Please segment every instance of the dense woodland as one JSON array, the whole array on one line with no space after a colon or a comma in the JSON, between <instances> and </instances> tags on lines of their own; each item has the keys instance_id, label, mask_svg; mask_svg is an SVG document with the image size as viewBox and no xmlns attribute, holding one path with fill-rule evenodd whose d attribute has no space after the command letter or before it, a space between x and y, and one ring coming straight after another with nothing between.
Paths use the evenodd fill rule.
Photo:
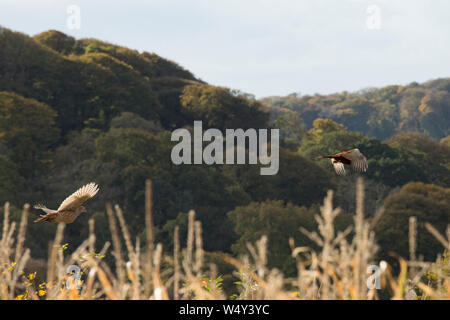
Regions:
<instances>
[{"instance_id":1,"label":"dense woodland","mask_svg":"<svg viewBox=\"0 0 450 320\"><path fill-rule=\"evenodd\" d=\"M24 203L44 202L49 208L56 208L63 199L85 183L96 181L100 187L100 193L87 204L88 212L66 228L65 241L69 243L68 251L87 236L89 217L95 217L98 242L110 240L105 202L121 204L132 234L144 239L144 184L148 177L153 183L155 238L169 252L173 245L173 230L176 224L185 239L189 210L194 209L203 226L204 246L212 260L216 251L238 255L246 251L246 241L257 241L263 234L268 236L269 262L287 274L295 272L295 261L290 256L289 237L294 237L299 244L314 246L298 229L302 227L312 230L317 224L313 218L329 188L335 190L334 204L343 210L336 227L345 230L355 211L355 174L338 178L328 160L316 160L318 155L333 153L356 147L369 159L369 169L365 175L365 216L371 216L383 205L386 211L375 227L380 258L388 259L390 250L404 257L408 254L407 228L409 216L417 216L419 233L417 253L431 260L443 249L432 236L422 232L427 221L443 233L450 219L450 78L437 79L422 84L416 83L313 96L294 94L284 97L270 97L257 100L250 94L206 83L176 63L149 52L142 52L93 39L76 39L57 31L47 31L32 37L6 29L0 35L0 204L9 201L17 218ZM169 158L174 143L169 139L174 128L192 128L194 120L203 120L203 127L226 128L280 128L280 170L275 176L260 176L258 165L174 165ZM26 244L31 250L34 259L46 258L49 240L54 236L56 224L30 224Z\"/></svg>"}]
</instances>

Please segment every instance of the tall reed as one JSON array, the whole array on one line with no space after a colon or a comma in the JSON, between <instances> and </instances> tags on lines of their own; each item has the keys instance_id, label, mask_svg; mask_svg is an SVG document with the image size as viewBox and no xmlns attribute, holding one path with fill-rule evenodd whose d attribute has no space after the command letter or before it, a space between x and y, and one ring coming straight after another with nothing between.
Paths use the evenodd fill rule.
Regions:
<instances>
[{"instance_id":1,"label":"tall reed","mask_svg":"<svg viewBox=\"0 0 450 320\"><path fill-rule=\"evenodd\" d=\"M105 204L111 234L114 268L110 267L103 258L108 252L110 241L105 243L99 253L95 252L96 243L94 219L89 220L89 237L68 256L64 239L65 224L57 225L55 236L49 247L46 282L36 283L35 273L25 272L31 251L24 247L29 211L28 203L23 207L19 228L16 234L16 222L11 218L9 202L4 204L2 233L0 241L0 299L159 299L377 299L379 290L375 285L392 292L391 299L450 299L450 225L444 236L430 224L426 224L426 229L442 244L444 254L437 257L436 261L426 262L416 258L417 220L411 216L409 223L409 260L399 258L400 272L396 277L392 273L392 269L385 261L375 262L377 246L372 228L383 215L382 207L372 219L366 218L364 212L364 181L358 178L356 189L356 210L352 225L343 231L336 232L335 221L341 210L333 207L333 191L329 191L315 219L318 224L317 230L299 230L316 244L320 250L315 250L302 244L296 244L292 237L289 242L297 267L297 277L287 278L278 270L268 268L267 249L270 239L264 235L255 243L247 243L248 254L237 258L228 254L221 254L222 260L235 268L234 276L239 279L233 289L236 293L231 297L227 296L221 286L221 276L216 265L206 260L201 222L196 220L194 210L189 211L186 243L181 243L179 226L174 227L174 245L172 254L165 252L161 243L154 244L152 213L152 185L150 179L145 182L145 210L146 242L142 249L138 237L134 242L126 222L127 216L118 205ZM375 271L379 277L380 282L370 283ZM126 251L122 251L122 240L125 244Z\"/></svg>"}]
</instances>

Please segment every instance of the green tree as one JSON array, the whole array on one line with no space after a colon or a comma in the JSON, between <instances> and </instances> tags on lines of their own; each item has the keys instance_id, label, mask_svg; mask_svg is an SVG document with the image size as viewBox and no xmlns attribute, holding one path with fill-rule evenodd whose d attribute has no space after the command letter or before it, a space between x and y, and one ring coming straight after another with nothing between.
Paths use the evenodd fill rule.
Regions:
<instances>
[{"instance_id":1,"label":"green tree","mask_svg":"<svg viewBox=\"0 0 450 320\"><path fill-rule=\"evenodd\" d=\"M450 119L450 93L447 91L438 91L429 93L421 100L421 103L418 109L421 113L421 122L425 132L429 133L432 137L439 138L446 136L450 133L450 129L449 125Z\"/></svg>"},{"instance_id":2,"label":"green tree","mask_svg":"<svg viewBox=\"0 0 450 320\"><path fill-rule=\"evenodd\" d=\"M383 102L376 104L374 108L375 110L371 113L367 122L369 129L366 133L370 136L374 136L381 140L383 140L393 135L395 132L398 121L398 110L395 105L390 103L384 100Z\"/></svg>"},{"instance_id":3,"label":"green tree","mask_svg":"<svg viewBox=\"0 0 450 320\"><path fill-rule=\"evenodd\" d=\"M284 149L280 149L279 158L279 170L276 175L264 176L260 175L260 165L241 165L225 166L226 176L232 176L240 185L246 193L250 196L252 200L260 202L268 199L277 200L281 200L299 205L303 205L308 206L314 203L320 202L326 194L327 190L334 186L331 174L310 159Z\"/></svg>"},{"instance_id":4,"label":"green tree","mask_svg":"<svg viewBox=\"0 0 450 320\"><path fill-rule=\"evenodd\" d=\"M228 128L268 128L269 114L258 101L249 99L241 94L234 94L231 90L227 88L205 85L189 85L184 88L182 96L180 97L182 106L191 116L193 120L204 120L204 127L217 128L221 130Z\"/></svg>"},{"instance_id":5,"label":"green tree","mask_svg":"<svg viewBox=\"0 0 450 320\"><path fill-rule=\"evenodd\" d=\"M344 124L349 130L354 131L358 131L366 133L369 129L368 123L371 115L375 109L373 106L372 102L368 101L368 100L358 96L350 95L344 101L333 106L336 110L336 114L333 118L340 123Z\"/></svg>"},{"instance_id":6,"label":"green tree","mask_svg":"<svg viewBox=\"0 0 450 320\"><path fill-rule=\"evenodd\" d=\"M0 203L2 204L8 201L15 204L20 204L22 200L20 191L24 189L25 185L25 180L19 173L18 166L14 163L5 155L0 154Z\"/></svg>"},{"instance_id":7,"label":"green tree","mask_svg":"<svg viewBox=\"0 0 450 320\"><path fill-rule=\"evenodd\" d=\"M398 130L403 131L421 131L422 129L420 121L420 117L421 117L419 109L418 110L421 100L425 94L425 89L418 87L413 87L415 88L410 88L405 91L398 105L399 113L399 119Z\"/></svg>"},{"instance_id":8,"label":"green tree","mask_svg":"<svg viewBox=\"0 0 450 320\"><path fill-rule=\"evenodd\" d=\"M450 147L450 135L449 135L441 139L440 140L440 144L444 145L445 146Z\"/></svg>"},{"instance_id":9,"label":"green tree","mask_svg":"<svg viewBox=\"0 0 450 320\"><path fill-rule=\"evenodd\" d=\"M273 127L280 130L281 146L285 147L296 150L300 145L302 139L305 134L306 130L303 121L300 117L298 113L290 110L286 110L288 111L280 112L273 122Z\"/></svg>"},{"instance_id":10,"label":"green tree","mask_svg":"<svg viewBox=\"0 0 450 320\"><path fill-rule=\"evenodd\" d=\"M140 116L134 113L130 112L123 112L118 116L111 120L111 128L133 128L146 131L152 133L157 133L162 131L163 129L159 123L159 122L147 120Z\"/></svg>"},{"instance_id":11,"label":"green tree","mask_svg":"<svg viewBox=\"0 0 450 320\"><path fill-rule=\"evenodd\" d=\"M322 136L328 133L340 131L346 131L346 127L344 125L337 123L332 120L328 119L318 118L313 122L313 128L308 131L307 134L307 140L317 142L322 138Z\"/></svg>"},{"instance_id":12,"label":"green tree","mask_svg":"<svg viewBox=\"0 0 450 320\"><path fill-rule=\"evenodd\" d=\"M76 40L74 38L56 30L48 30L50 31L43 32L36 35L32 38L43 45L63 54L69 54L73 52Z\"/></svg>"},{"instance_id":13,"label":"green tree","mask_svg":"<svg viewBox=\"0 0 450 320\"><path fill-rule=\"evenodd\" d=\"M442 252L442 246L425 228L425 223L430 223L444 235L450 220L450 189L440 187L435 185L418 182L413 182L405 185L397 192L385 199L385 213L376 225L375 228L376 239L380 246L379 258L392 260L388 252L393 252L405 258L409 258L408 231L409 221L409 217L414 216L417 218L417 257L422 255L426 261L430 261L434 260L437 254Z\"/></svg>"},{"instance_id":14,"label":"green tree","mask_svg":"<svg viewBox=\"0 0 450 320\"><path fill-rule=\"evenodd\" d=\"M366 173L367 177L371 179L392 187L401 186L408 182L415 181L421 181L427 183L431 182L431 177L427 175L427 171L426 164L421 156L404 149L393 148L386 144L374 138L363 137L359 143L354 146L359 148L367 158L369 167Z\"/></svg>"},{"instance_id":15,"label":"green tree","mask_svg":"<svg viewBox=\"0 0 450 320\"><path fill-rule=\"evenodd\" d=\"M17 167L18 173L25 178L30 178L41 174L43 169L47 167L51 158L51 151L59 137L59 132L55 125L56 112L50 107L33 99L25 98L17 94L6 92L0 92L0 143L4 144L8 150L7 156Z\"/></svg>"},{"instance_id":16,"label":"green tree","mask_svg":"<svg viewBox=\"0 0 450 320\"><path fill-rule=\"evenodd\" d=\"M94 174L100 185L104 185L103 197L109 200L122 203L125 212L131 212L133 216L130 222L133 231L140 233L143 229L142 222L144 209L144 189L145 179L151 178L153 182L154 198L153 206L154 222L157 228L163 227L168 221L176 218L180 212L187 212L191 209L195 209L197 219L201 221L204 229L205 249L228 251L234 235L230 230L229 222L225 214L237 205L241 205L250 202L250 197L234 178L224 175L222 166L194 165L178 166L172 163L170 155L173 143L168 132L162 132L156 135L144 130L132 128L112 128L109 132L100 135L95 142L95 163L99 169Z\"/></svg>"},{"instance_id":17,"label":"green tree","mask_svg":"<svg viewBox=\"0 0 450 320\"><path fill-rule=\"evenodd\" d=\"M272 268L277 267L289 276L295 276L295 260L291 255L291 249L289 245L289 237L294 238L296 246L313 246L312 242L300 232L300 226L310 230L315 229L316 225L314 218L314 210L303 207L299 207L289 203L285 204L281 201L271 200L259 203L253 202L246 206L238 207L228 213L229 217L233 223L235 232L239 237L237 241L232 245L232 251L236 254L249 254L247 247L248 242L253 244L265 234L268 238L268 245L267 256L268 266Z\"/></svg>"},{"instance_id":18,"label":"green tree","mask_svg":"<svg viewBox=\"0 0 450 320\"><path fill-rule=\"evenodd\" d=\"M392 147L398 148L402 148L418 156L422 161L423 167L430 181L441 186L450 187L450 147L436 141L421 133L399 133L386 141L386 143Z\"/></svg>"}]
</instances>

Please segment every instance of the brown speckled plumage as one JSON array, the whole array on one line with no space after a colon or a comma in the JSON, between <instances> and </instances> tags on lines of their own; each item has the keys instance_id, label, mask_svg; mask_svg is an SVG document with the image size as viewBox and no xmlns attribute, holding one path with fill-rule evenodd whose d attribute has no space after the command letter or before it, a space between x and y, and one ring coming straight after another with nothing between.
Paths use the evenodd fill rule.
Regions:
<instances>
[{"instance_id":1,"label":"brown speckled plumage","mask_svg":"<svg viewBox=\"0 0 450 320\"><path fill-rule=\"evenodd\" d=\"M64 200L56 211L39 204L35 205L34 208L43 210L46 214L42 215L37 219L33 222L49 221L50 222L72 223L81 213L86 212L85 207L81 205L87 200L92 197L96 195L99 190L97 184L92 182L82 187L75 192Z\"/></svg>"}]
</instances>

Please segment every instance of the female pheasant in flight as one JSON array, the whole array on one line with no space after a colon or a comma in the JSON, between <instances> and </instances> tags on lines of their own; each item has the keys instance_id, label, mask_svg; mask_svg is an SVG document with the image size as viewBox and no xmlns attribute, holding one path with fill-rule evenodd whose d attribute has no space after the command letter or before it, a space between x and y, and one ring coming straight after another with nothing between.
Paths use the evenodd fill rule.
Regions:
<instances>
[{"instance_id":1,"label":"female pheasant in flight","mask_svg":"<svg viewBox=\"0 0 450 320\"><path fill-rule=\"evenodd\" d=\"M366 157L359 151L360 150L356 148L350 150L337 153L333 155L321 156L318 158L329 158L331 161L337 174L340 175L345 175L345 170L344 165L350 165L355 170L361 172L366 172L368 165Z\"/></svg>"},{"instance_id":2,"label":"female pheasant in flight","mask_svg":"<svg viewBox=\"0 0 450 320\"><path fill-rule=\"evenodd\" d=\"M34 205L34 208L43 210L47 214L39 216L41 217L37 219L33 222L49 221L50 222L72 223L81 213L86 212L85 207L81 205L87 200L92 197L96 195L99 190L97 184L92 182L80 188L75 192L64 200L61 204L57 210L48 209L46 206L40 204Z\"/></svg>"}]
</instances>

